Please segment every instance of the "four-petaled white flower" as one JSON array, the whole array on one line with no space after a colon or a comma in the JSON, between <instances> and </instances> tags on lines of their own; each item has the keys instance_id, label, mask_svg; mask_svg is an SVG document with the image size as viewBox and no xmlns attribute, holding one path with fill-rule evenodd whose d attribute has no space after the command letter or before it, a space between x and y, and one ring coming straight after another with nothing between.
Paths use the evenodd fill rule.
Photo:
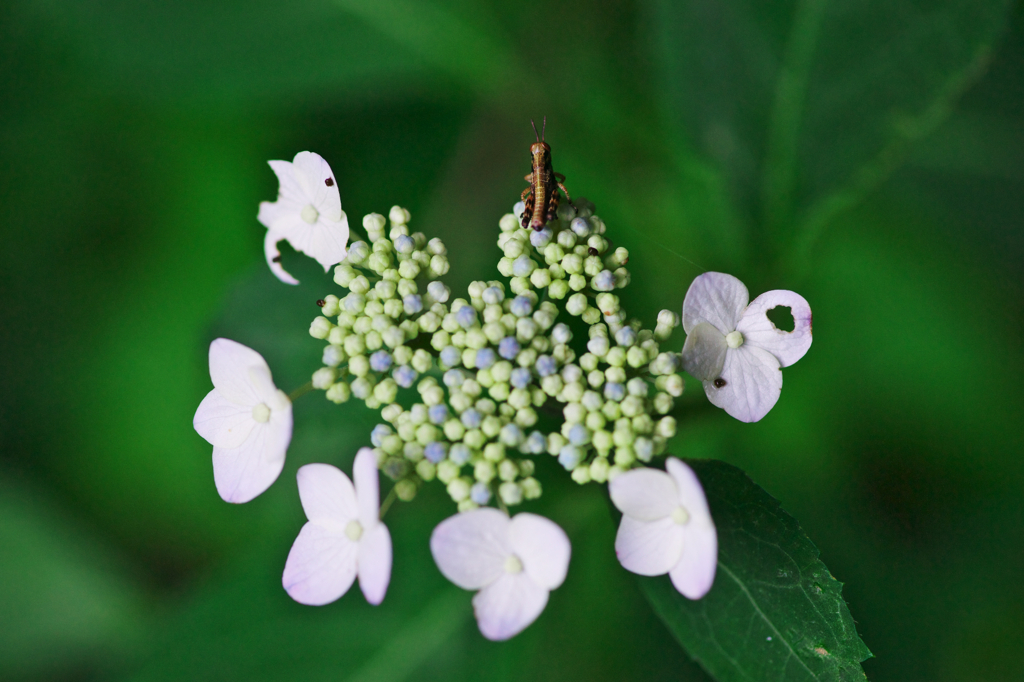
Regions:
<instances>
[{"instance_id":1,"label":"four-petaled white flower","mask_svg":"<svg viewBox=\"0 0 1024 682\"><path fill-rule=\"evenodd\" d=\"M431 538L431 551L441 572L456 585L468 590L479 590L472 600L481 633L490 640L499 641L509 639L530 625L540 614L546 605L550 591L560 586L565 579L571 551L569 539L560 527L546 518L528 513L520 513L510 519L505 513L492 508L481 508L450 517L436 527Z\"/></svg>"},{"instance_id":2,"label":"four-petaled white flower","mask_svg":"<svg viewBox=\"0 0 1024 682\"><path fill-rule=\"evenodd\" d=\"M341 470L326 464L312 464L301 467L297 473L300 497L308 522L303 526L288 555L282 579L283 587L293 599L304 604L319 606L335 601L347 592L358 575L361 590L369 603L377 605L383 601L390 580L392 561L392 545L389 530L379 519L379 488L377 459L370 448L362 448L357 454L353 467L354 484Z\"/></svg>"},{"instance_id":3,"label":"four-petaled white flower","mask_svg":"<svg viewBox=\"0 0 1024 682\"><path fill-rule=\"evenodd\" d=\"M702 382L709 400L732 416L744 422L756 422L766 415L779 399L782 383L781 367L792 365L805 354L812 342L812 316L807 300L792 291L775 290L764 293L749 304L748 290L738 279L728 274L709 272L696 278L687 292L683 306L683 326L687 336L682 355L684 369ZM766 312L778 306L790 307L795 327L791 333L778 329L767 316Z\"/></svg>"},{"instance_id":4,"label":"four-petaled white flower","mask_svg":"<svg viewBox=\"0 0 1024 682\"><path fill-rule=\"evenodd\" d=\"M292 406L288 396L275 387L269 367L259 353L235 341L219 338L210 343L209 366L214 388L202 401L195 414L193 424L197 432L214 446L213 455L214 480L219 494L226 501L236 503L247 502L263 492L276 480L283 467L292 432Z\"/></svg>"},{"instance_id":5,"label":"four-petaled white flower","mask_svg":"<svg viewBox=\"0 0 1024 682\"><path fill-rule=\"evenodd\" d=\"M708 509L704 492L694 472L680 460L670 456L666 462L667 473L656 469L640 468L619 475L608 484L613 503L623 513L615 543L616 554L623 567L632 572L649 577L668 573L675 588L689 599L701 599L710 589L714 580L717 563L717 534Z\"/></svg>"},{"instance_id":6,"label":"four-petaled white flower","mask_svg":"<svg viewBox=\"0 0 1024 682\"><path fill-rule=\"evenodd\" d=\"M299 152L292 162L274 160L268 162L279 179L279 196L276 202L261 202L257 219L268 228L264 246L267 262L275 276L285 283L298 284L297 280L282 268L277 243L286 239L293 248L314 258L327 270L345 258L349 231L347 217L342 208L337 182L327 162L315 152Z\"/></svg>"}]
</instances>

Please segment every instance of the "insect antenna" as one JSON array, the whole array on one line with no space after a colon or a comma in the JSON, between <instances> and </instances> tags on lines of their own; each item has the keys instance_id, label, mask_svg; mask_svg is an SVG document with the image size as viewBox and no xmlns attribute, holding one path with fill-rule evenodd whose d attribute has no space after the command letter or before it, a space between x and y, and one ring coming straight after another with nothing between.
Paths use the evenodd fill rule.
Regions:
<instances>
[{"instance_id":1,"label":"insect antenna","mask_svg":"<svg viewBox=\"0 0 1024 682\"><path fill-rule=\"evenodd\" d=\"M546 114L543 119L541 138L541 141L544 141L544 135L546 131Z\"/></svg>"},{"instance_id":2,"label":"insect antenna","mask_svg":"<svg viewBox=\"0 0 1024 682\"><path fill-rule=\"evenodd\" d=\"M533 119L531 119L531 125L532 125L535 132L535 136L536 136L538 143L541 139L537 132L535 124L535 123ZM545 116L545 120L546 122L546 118Z\"/></svg>"}]
</instances>

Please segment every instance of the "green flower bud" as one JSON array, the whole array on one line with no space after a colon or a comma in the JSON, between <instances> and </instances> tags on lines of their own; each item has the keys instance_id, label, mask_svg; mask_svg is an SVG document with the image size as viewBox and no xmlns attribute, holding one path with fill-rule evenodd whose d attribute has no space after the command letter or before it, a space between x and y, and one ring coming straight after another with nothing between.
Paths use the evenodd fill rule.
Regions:
<instances>
[{"instance_id":1,"label":"green flower bud","mask_svg":"<svg viewBox=\"0 0 1024 682\"><path fill-rule=\"evenodd\" d=\"M441 404L444 399L444 391L440 386L434 385L427 388L422 392L422 396L424 403L430 406Z\"/></svg>"},{"instance_id":2,"label":"green flower bud","mask_svg":"<svg viewBox=\"0 0 1024 682\"><path fill-rule=\"evenodd\" d=\"M423 349L417 349L413 355L410 364L420 374L426 373L430 369L432 362L432 356Z\"/></svg>"},{"instance_id":3,"label":"green flower bud","mask_svg":"<svg viewBox=\"0 0 1024 682\"><path fill-rule=\"evenodd\" d=\"M326 392L327 399L337 404L340 404L348 401L351 395L350 386L344 382L339 382L332 385Z\"/></svg>"},{"instance_id":4,"label":"green flower bud","mask_svg":"<svg viewBox=\"0 0 1024 682\"><path fill-rule=\"evenodd\" d=\"M521 503L523 498L523 492L521 488L518 484L511 482L505 482L500 485L498 489L498 495L505 504L509 506L513 506Z\"/></svg>"},{"instance_id":5,"label":"green flower bud","mask_svg":"<svg viewBox=\"0 0 1024 682\"><path fill-rule=\"evenodd\" d=\"M583 405L577 402L570 402L565 405L562 412L566 422L565 426L577 423L581 423L586 419L587 411Z\"/></svg>"},{"instance_id":6,"label":"green flower bud","mask_svg":"<svg viewBox=\"0 0 1024 682\"><path fill-rule=\"evenodd\" d=\"M633 346L628 350L626 358L629 366L638 369L648 362L647 354L640 346Z\"/></svg>"},{"instance_id":7,"label":"green flower bud","mask_svg":"<svg viewBox=\"0 0 1024 682\"><path fill-rule=\"evenodd\" d=\"M369 360L363 355L357 355L350 358L348 365L349 371L351 374L357 377L363 377L367 375L370 369Z\"/></svg>"},{"instance_id":8,"label":"green flower bud","mask_svg":"<svg viewBox=\"0 0 1024 682\"><path fill-rule=\"evenodd\" d=\"M465 478L454 478L447 486L447 491L453 501L462 502L468 498L471 486L471 482ZM438 472L440 479L440 468Z\"/></svg>"},{"instance_id":9,"label":"green flower bud","mask_svg":"<svg viewBox=\"0 0 1024 682\"><path fill-rule=\"evenodd\" d=\"M653 401L653 406L656 412L663 415L671 412L674 406L674 402L671 396L667 393L659 392L655 397Z\"/></svg>"},{"instance_id":10,"label":"green flower bud","mask_svg":"<svg viewBox=\"0 0 1024 682\"><path fill-rule=\"evenodd\" d=\"M418 426L418 425L426 423L428 419L428 410L425 404L418 404L413 405L410 411L410 422ZM421 392L435 383L424 380L417 386L417 390Z\"/></svg>"},{"instance_id":11,"label":"green flower bud","mask_svg":"<svg viewBox=\"0 0 1024 682\"><path fill-rule=\"evenodd\" d=\"M586 464L582 464L573 469L570 477L577 483L581 485L585 484L591 481L590 467Z\"/></svg>"},{"instance_id":12,"label":"green flower bud","mask_svg":"<svg viewBox=\"0 0 1024 682\"><path fill-rule=\"evenodd\" d=\"M418 443L414 441L406 441L403 447L403 454L406 459L414 462L418 462L424 458L424 448ZM403 426L412 426L410 423Z\"/></svg>"},{"instance_id":13,"label":"green flower bud","mask_svg":"<svg viewBox=\"0 0 1024 682\"><path fill-rule=\"evenodd\" d=\"M552 433L548 435L547 450L549 454L557 456L563 447L568 444L567 439L559 433Z\"/></svg>"},{"instance_id":14,"label":"green flower bud","mask_svg":"<svg viewBox=\"0 0 1024 682\"><path fill-rule=\"evenodd\" d=\"M401 437L395 434L391 434L383 438L381 442L381 449L389 455L397 455L403 452L404 442Z\"/></svg>"},{"instance_id":15,"label":"green flower bud","mask_svg":"<svg viewBox=\"0 0 1024 682\"><path fill-rule=\"evenodd\" d=\"M310 335L314 338L321 339L326 339L334 325L325 317L319 316L312 321L309 331Z\"/></svg>"},{"instance_id":16,"label":"green flower bud","mask_svg":"<svg viewBox=\"0 0 1024 682\"><path fill-rule=\"evenodd\" d=\"M394 401L397 395L398 386L391 378L387 378L378 383L374 390L374 397L382 403L390 403Z\"/></svg>"},{"instance_id":17,"label":"green flower bud","mask_svg":"<svg viewBox=\"0 0 1024 682\"><path fill-rule=\"evenodd\" d=\"M425 446L431 442L438 440L440 433L438 429L431 424L421 424L416 430L416 440L420 445Z\"/></svg>"},{"instance_id":18,"label":"green flower bud","mask_svg":"<svg viewBox=\"0 0 1024 682\"><path fill-rule=\"evenodd\" d=\"M553 281L548 286L548 293L551 298L558 300L562 299L569 293L569 284L563 279L558 278Z\"/></svg>"},{"instance_id":19,"label":"green flower bud","mask_svg":"<svg viewBox=\"0 0 1024 682\"><path fill-rule=\"evenodd\" d=\"M436 470L435 465L428 460L422 459L416 464L416 471L422 480L426 482L432 481L436 474Z\"/></svg>"},{"instance_id":20,"label":"green flower bud","mask_svg":"<svg viewBox=\"0 0 1024 682\"><path fill-rule=\"evenodd\" d=\"M582 293L578 293L569 297L569 298L566 302L566 311L572 315L578 316L585 312L588 305L586 296Z\"/></svg>"},{"instance_id":21,"label":"green flower bud","mask_svg":"<svg viewBox=\"0 0 1024 682\"><path fill-rule=\"evenodd\" d=\"M643 399L633 395L629 395L621 402L621 409L624 416L632 418L642 413L644 409L644 403Z\"/></svg>"},{"instance_id":22,"label":"green flower bud","mask_svg":"<svg viewBox=\"0 0 1024 682\"><path fill-rule=\"evenodd\" d=\"M615 450L614 460L616 465L623 468L629 467L636 459L634 451L629 447L622 447Z\"/></svg>"},{"instance_id":23,"label":"green flower bud","mask_svg":"<svg viewBox=\"0 0 1024 682\"><path fill-rule=\"evenodd\" d=\"M514 421L519 427L528 428L534 426L538 420L538 416L535 410L532 407L516 408Z\"/></svg>"},{"instance_id":24,"label":"green flower bud","mask_svg":"<svg viewBox=\"0 0 1024 682\"><path fill-rule=\"evenodd\" d=\"M593 371L598 368L599 358L594 354L589 352L581 356L579 362L580 368L587 372Z\"/></svg>"},{"instance_id":25,"label":"green flower bud","mask_svg":"<svg viewBox=\"0 0 1024 682\"><path fill-rule=\"evenodd\" d=\"M348 335L349 331L342 327L338 326L336 327L332 327L327 337L328 342L333 345L340 346Z\"/></svg>"},{"instance_id":26,"label":"green flower bud","mask_svg":"<svg viewBox=\"0 0 1024 682\"><path fill-rule=\"evenodd\" d=\"M399 416L403 413L402 407L396 403L392 403L384 408L381 413L383 419L388 422L394 423Z\"/></svg>"},{"instance_id":27,"label":"green flower bud","mask_svg":"<svg viewBox=\"0 0 1024 682\"><path fill-rule=\"evenodd\" d=\"M659 420L656 427L656 434L661 437L667 439L674 437L676 434L676 419L670 416L666 416Z\"/></svg>"},{"instance_id":28,"label":"green flower bud","mask_svg":"<svg viewBox=\"0 0 1024 682\"><path fill-rule=\"evenodd\" d=\"M443 255L434 255L430 261L430 274L434 277L444 276L449 270L449 262Z\"/></svg>"},{"instance_id":29,"label":"green flower bud","mask_svg":"<svg viewBox=\"0 0 1024 682\"><path fill-rule=\"evenodd\" d=\"M568 254L562 258L560 264L566 273L570 275L576 275L583 272L584 260L579 255L573 254Z\"/></svg>"},{"instance_id":30,"label":"green flower bud","mask_svg":"<svg viewBox=\"0 0 1024 682\"><path fill-rule=\"evenodd\" d=\"M486 444L483 450L483 456L485 460L496 463L505 459L505 445L495 442Z\"/></svg>"},{"instance_id":31,"label":"green flower bud","mask_svg":"<svg viewBox=\"0 0 1024 682\"><path fill-rule=\"evenodd\" d=\"M502 232L506 233L519 229L519 223L514 214L509 213L502 216L499 222L499 226Z\"/></svg>"},{"instance_id":32,"label":"green flower bud","mask_svg":"<svg viewBox=\"0 0 1024 682\"><path fill-rule=\"evenodd\" d=\"M383 344L383 339L380 333L374 330L371 330L365 335L364 339L365 345L368 350L374 351L380 349Z\"/></svg>"},{"instance_id":33,"label":"green flower bud","mask_svg":"<svg viewBox=\"0 0 1024 682\"><path fill-rule=\"evenodd\" d=\"M640 434L648 434L652 432L654 427L654 423L652 418L648 414L644 413L636 416L631 421L633 432Z\"/></svg>"},{"instance_id":34,"label":"green flower bud","mask_svg":"<svg viewBox=\"0 0 1024 682\"><path fill-rule=\"evenodd\" d=\"M541 388L546 394L553 397L563 390L563 382L559 374L554 374L543 378L541 381Z\"/></svg>"},{"instance_id":35,"label":"green flower bud","mask_svg":"<svg viewBox=\"0 0 1024 682\"><path fill-rule=\"evenodd\" d=\"M334 272L334 280L337 285L348 288L350 284L360 274L354 268L347 264L343 263L336 266Z\"/></svg>"},{"instance_id":36,"label":"green flower bud","mask_svg":"<svg viewBox=\"0 0 1024 682\"><path fill-rule=\"evenodd\" d=\"M454 442L460 441L465 434L465 428L459 420L454 418L446 421L443 428L445 436L449 441Z\"/></svg>"},{"instance_id":37,"label":"green flower bud","mask_svg":"<svg viewBox=\"0 0 1024 682\"><path fill-rule=\"evenodd\" d=\"M589 307L581 314L581 319L587 324L591 325L596 324L602 320L602 314L596 307Z\"/></svg>"},{"instance_id":38,"label":"green flower bud","mask_svg":"<svg viewBox=\"0 0 1024 682\"><path fill-rule=\"evenodd\" d=\"M482 432L478 429L473 429L466 432L462 441L473 450L481 450L486 442L486 438Z\"/></svg>"},{"instance_id":39,"label":"green flower bud","mask_svg":"<svg viewBox=\"0 0 1024 682\"><path fill-rule=\"evenodd\" d=\"M493 462L486 460L479 460L474 466L474 478L481 483L488 483L495 478L495 468Z\"/></svg>"},{"instance_id":40,"label":"green flower bud","mask_svg":"<svg viewBox=\"0 0 1024 682\"><path fill-rule=\"evenodd\" d=\"M314 389L322 390L326 390L332 386L338 374L334 368L324 367L313 373L311 382Z\"/></svg>"}]
</instances>

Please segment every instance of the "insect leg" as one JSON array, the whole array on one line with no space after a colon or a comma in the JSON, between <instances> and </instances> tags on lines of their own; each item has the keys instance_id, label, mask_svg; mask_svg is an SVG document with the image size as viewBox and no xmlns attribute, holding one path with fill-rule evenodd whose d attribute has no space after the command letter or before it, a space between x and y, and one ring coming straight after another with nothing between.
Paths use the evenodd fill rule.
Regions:
<instances>
[{"instance_id":1,"label":"insect leg","mask_svg":"<svg viewBox=\"0 0 1024 682\"><path fill-rule=\"evenodd\" d=\"M528 187L522 192L521 196L521 200L525 202L529 194L532 193L533 188L532 187Z\"/></svg>"},{"instance_id":2,"label":"insect leg","mask_svg":"<svg viewBox=\"0 0 1024 682\"><path fill-rule=\"evenodd\" d=\"M569 205L575 207L567 190L562 182L557 182L558 186L565 194L567 198ZM564 176L563 179L564 181Z\"/></svg>"}]
</instances>

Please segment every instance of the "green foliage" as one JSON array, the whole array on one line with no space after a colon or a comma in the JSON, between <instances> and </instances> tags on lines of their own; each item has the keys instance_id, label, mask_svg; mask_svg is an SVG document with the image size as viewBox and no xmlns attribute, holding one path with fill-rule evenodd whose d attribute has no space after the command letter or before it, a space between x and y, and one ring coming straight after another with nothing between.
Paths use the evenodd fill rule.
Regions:
<instances>
[{"instance_id":1,"label":"green foliage","mask_svg":"<svg viewBox=\"0 0 1024 682\"><path fill-rule=\"evenodd\" d=\"M689 462L702 481L718 532L719 544L718 570L713 588L703 599L694 602L677 593L667 576L640 579L642 589L660 616L687 651L718 680L725 682L768 679L792 681L826 680L839 682L866 679L859 663L872 655L861 640L842 594L842 586L819 559L817 549L792 517L782 510L780 504L736 467L710 459Z\"/></svg>"},{"instance_id":2,"label":"green foliage","mask_svg":"<svg viewBox=\"0 0 1024 682\"><path fill-rule=\"evenodd\" d=\"M690 142L724 169L737 199L764 231L758 245L777 255L793 247L798 238L803 249L838 212L859 201L903 160L908 144L934 130L945 118L952 102L979 76L1004 28L1010 0L949 0L920 4L878 1L849 4L812 0L797 0L786 3L654 0L652 7L666 82L665 99L672 116ZM801 252L790 259L800 263L808 254Z\"/></svg>"},{"instance_id":3,"label":"green foliage","mask_svg":"<svg viewBox=\"0 0 1024 682\"><path fill-rule=\"evenodd\" d=\"M279 286L262 263L256 204L273 196L275 181L264 161L312 148L333 163L350 219L402 202L422 228L450 244L453 291L494 272L496 222L523 190L530 119L546 116L555 165L573 192L593 199L638 273L623 304L650 320L660 307L679 307L687 285L702 268L734 272L754 291L787 287L803 293L815 310L815 345L786 375L783 399L758 425L739 424L710 408L696 383L681 399L675 453L736 463L781 501L828 558L875 657L863 664L872 680L1020 680L1022 503L1020 314L1024 175L1024 15L1007 0L915 2L543 2L149 2L18 1L0 7L0 190L4 246L0 253L0 461L27 484L0 484L0 675L6 679L345 679L349 676L428 679L707 679L675 643L613 556L607 511L573 486L547 492L567 507L540 510L564 526L575 544L569 578L537 623L506 645L484 642L472 622L468 594L445 590L426 549L426 536L449 507L426 497L392 511L396 542L394 590L380 609L366 607L357 591L324 610L293 605L279 587L282 562L302 520L294 484L295 468L313 460L346 466L371 425L371 414L306 397L296 405L296 435L278 484L243 509L223 504L213 489L208 447L188 426L206 390L205 348L215 335L231 336L265 353L282 388L302 385L319 360L319 346L304 331L330 281L303 257L284 253L302 287ZM734 585L723 570L716 591ZM812 549L792 549L813 564Z\"/></svg>"}]
</instances>

